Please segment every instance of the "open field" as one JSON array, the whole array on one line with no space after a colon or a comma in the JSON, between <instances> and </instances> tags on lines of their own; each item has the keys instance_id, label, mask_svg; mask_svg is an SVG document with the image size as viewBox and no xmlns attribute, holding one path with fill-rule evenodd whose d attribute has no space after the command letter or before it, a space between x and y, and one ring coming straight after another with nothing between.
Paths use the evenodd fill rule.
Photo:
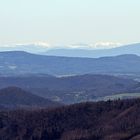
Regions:
<instances>
[{"instance_id":1,"label":"open field","mask_svg":"<svg viewBox=\"0 0 140 140\"><path fill-rule=\"evenodd\" d=\"M121 94L111 95L97 98L96 101L104 100L105 101L110 100L123 99L137 98L140 98L140 93L123 93Z\"/></svg>"}]
</instances>

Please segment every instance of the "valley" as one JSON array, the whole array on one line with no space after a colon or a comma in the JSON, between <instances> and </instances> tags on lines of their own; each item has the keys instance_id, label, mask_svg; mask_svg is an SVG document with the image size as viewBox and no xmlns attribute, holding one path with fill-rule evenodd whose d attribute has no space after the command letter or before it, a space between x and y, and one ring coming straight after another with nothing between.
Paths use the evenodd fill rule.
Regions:
<instances>
[{"instance_id":1,"label":"valley","mask_svg":"<svg viewBox=\"0 0 140 140\"><path fill-rule=\"evenodd\" d=\"M131 94L140 92L140 86L139 82L131 79L123 78L115 76L105 75L97 75L87 74L85 75L70 76L64 77L45 76L39 75L30 75L14 77L4 77L0 77L0 88L4 88L13 86L14 87L19 87L32 93L38 96L49 99L53 101L57 101L65 104L69 104L81 102L91 101L95 101L99 98L101 98L105 96L108 96L115 95L123 93L127 93L127 92Z\"/></svg>"}]
</instances>

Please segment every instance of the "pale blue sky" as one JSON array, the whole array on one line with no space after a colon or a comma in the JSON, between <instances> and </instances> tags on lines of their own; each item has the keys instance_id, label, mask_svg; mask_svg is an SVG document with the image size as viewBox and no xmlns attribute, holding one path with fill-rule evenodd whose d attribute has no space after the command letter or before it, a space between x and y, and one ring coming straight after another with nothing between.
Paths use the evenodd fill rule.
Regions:
<instances>
[{"instance_id":1,"label":"pale blue sky","mask_svg":"<svg viewBox=\"0 0 140 140\"><path fill-rule=\"evenodd\" d=\"M35 42L47 42L51 44L64 44L87 43L93 43L102 41L104 42L108 41L124 43L140 42L140 0L0 0L0 44L22 43Z\"/></svg>"}]
</instances>

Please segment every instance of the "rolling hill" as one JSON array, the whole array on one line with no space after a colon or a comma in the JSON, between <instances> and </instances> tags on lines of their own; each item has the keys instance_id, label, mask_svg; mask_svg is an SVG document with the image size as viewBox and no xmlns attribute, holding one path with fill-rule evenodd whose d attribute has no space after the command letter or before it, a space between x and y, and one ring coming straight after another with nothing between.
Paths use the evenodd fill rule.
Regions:
<instances>
[{"instance_id":1,"label":"rolling hill","mask_svg":"<svg viewBox=\"0 0 140 140\"><path fill-rule=\"evenodd\" d=\"M45 98L48 98L54 101L59 101L68 104L86 101L96 100L97 98L102 97L109 95L113 95L122 93L139 92L140 90L139 86L140 88L139 82L129 79L106 75L93 75L88 74L84 75L75 76L63 77L46 77L32 76L26 77L28 76L22 77L0 77L0 88L4 88L10 86L16 86L31 92L32 93Z\"/></svg>"},{"instance_id":2,"label":"rolling hill","mask_svg":"<svg viewBox=\"0 0 140 140\"><path fill-rule=\"evenodd\" d=\"M0 112L0 138L6 140L13 140L17 139L28 140L32 139L37 140L139 140L140 136L140 99L133 100L121 100L93 103L95 102L77 104L50 110L44 109L46 110L23 111Z\"/></svg>"},{"instance_id":3,"label":"rolling hill","mask_svg":"<svg viewBox=\"0 0 140 140\"><path fill-rule=\"evenodd\" d=\"M38 96L30 93L30 92L25 91L20 88L14 87L9 87L7 88L1 89L0 92L0 107L1 105L0 109L2 109L3 111L4 108L9 109L17 109L24 108L28 109L35 108L54 107L59 106L60 104L56 102L51 101Z\"/></svg>"},{"instance_id":4,"label":"rolling hill","mask_svg":"<svg viewBox=\"0 0 140 140\"><path fill-rule=\"evenodd\" d=\"M58 75L56 76L64 75L93 74L124 74L129 75L136 74L140 74L140 57L136 55L123 55L110 57L92 58L81 58L63 57L49 56L37 55L24 52L14 51L12 52L0 52L0 74L5 76L10 75L15 75L36 74L41 74Z\"/></svg>"}]
</instances>

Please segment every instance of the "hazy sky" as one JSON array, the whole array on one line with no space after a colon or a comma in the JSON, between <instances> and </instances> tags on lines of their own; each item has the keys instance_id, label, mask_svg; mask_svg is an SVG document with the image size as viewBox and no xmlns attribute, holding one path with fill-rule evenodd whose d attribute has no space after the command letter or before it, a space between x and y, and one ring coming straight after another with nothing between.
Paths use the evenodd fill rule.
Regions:
<instances>
[{"instance_id":1,"label":"hazy sky","mask_svg":"<svg viewBox=\"0 0 140 140\"><path fill-rule=\"evenodd\" d=\"M107 41L125 43L140 42L140 0L0 0L0 44L22 43L35 42L47 42L51 44L67 44L84 43L107 42Z\"/></svg>"}]
</instances>

